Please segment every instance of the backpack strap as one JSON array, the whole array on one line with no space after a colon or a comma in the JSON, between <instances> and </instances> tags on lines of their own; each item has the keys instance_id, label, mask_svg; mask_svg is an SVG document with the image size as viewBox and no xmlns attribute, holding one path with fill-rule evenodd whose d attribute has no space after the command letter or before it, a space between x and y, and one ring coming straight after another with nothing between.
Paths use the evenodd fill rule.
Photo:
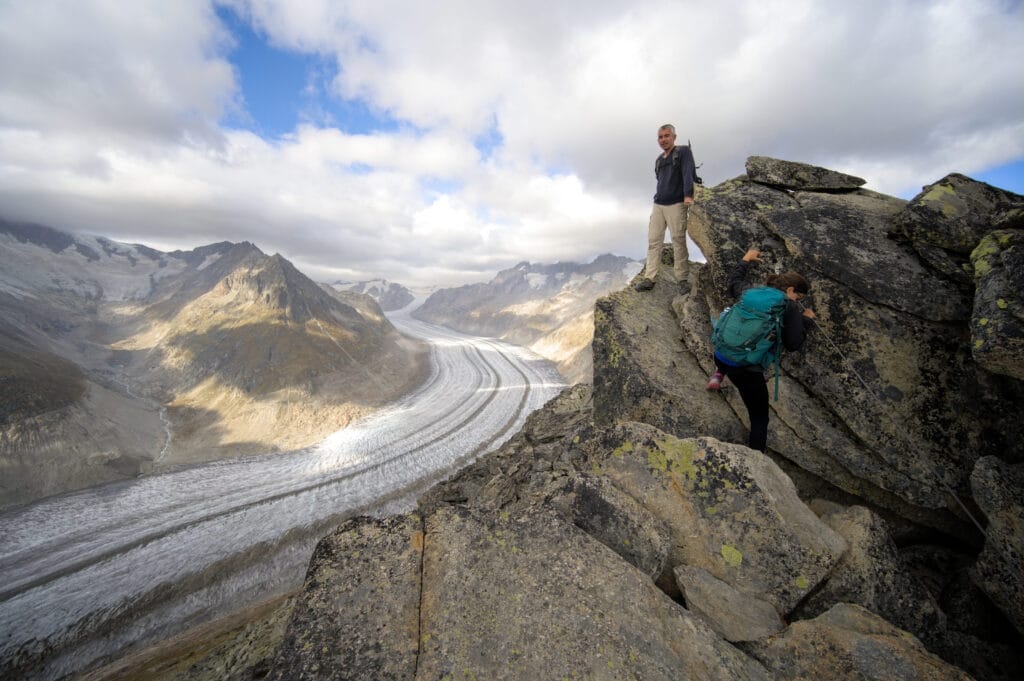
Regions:
<instances>
[{"instance_id":1,"label":"backpack strap","mask_svg":"<svg viewBox=\"0 0 1024 681\"><path fill-rule=\"evenodd\" d=\"M775 319L775 326L774 375L774 401L779 401L780 366L782 351L782 332L783 318L785 314L785 307L783 310Z\"/></svg>"}]
</instances>

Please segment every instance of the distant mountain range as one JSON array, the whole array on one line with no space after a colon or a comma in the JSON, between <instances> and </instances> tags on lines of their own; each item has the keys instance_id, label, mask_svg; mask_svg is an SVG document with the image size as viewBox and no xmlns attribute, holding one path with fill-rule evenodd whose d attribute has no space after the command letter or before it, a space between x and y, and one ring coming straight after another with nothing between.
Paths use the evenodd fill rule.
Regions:
<instances>
[{"instance_id":1,"label":"distant mountain range","mask_svg":"<svg viewBox=\"0 0 1024 681\"><path fill-rule=\"evenodd\" d=\"M352 282L336 281L329 285L335 290L362 293L372 296L384 311L394 311L405 307L414 301L415 297L414 293L404 286L382 279L377 279L359 282Z\"/></svg>"},{"instance_id":2,"label":"distant mountain range","mask_svg":"<svg viewBox=\"0 0 1024 681\"><path fill-rule=\"evenodd\" d=\"M590 382L592 371L590 344L593 336L594 303L597 298L624 287L641 269L643 263L623 257L605 254L588 264L562 263L544 265L524 262L498 273L491 282L438 290L411 314L418 319L447 326L466 333L500 338L526 347L556 363L561 374L570 382Z\"/></svg>"},{"instance_id":3,"label":"distant mountain range","mask_svg":"<svg viewBox=\"0 0 1024 681\"><path fill-rule=\"evenodd\" d=\"M147 247L68 233L44 226L0 220L0 463L0 507L172 465L308 445L411 388L419 379L425 350L397 333L371 296L315 284L280 255L267 256L251 243L218 243L185 252L164 253Z\"/></svg>"},{"instance_id":4,"label":"distant mountain range","mask_svg":"<svg viewBox=\"0 0 1024 681\"><path fill-rule=\"evenodd\" d=\"M425 370L425 348L398 334L382 312L404 308L425 294L385 280L315 284L280 255L268 256L251 243L215 243L188 251L166 252L39 225L0 220L0 508L52 494L186 463L307 446L412 388ZM590 381L594 300L626 285L642 263L606 254L587 264L521 264L498 273L491 282L433 291L413 316L472 334L506 339L554 361L568 381Z\"/></svg>"}]
</instances>

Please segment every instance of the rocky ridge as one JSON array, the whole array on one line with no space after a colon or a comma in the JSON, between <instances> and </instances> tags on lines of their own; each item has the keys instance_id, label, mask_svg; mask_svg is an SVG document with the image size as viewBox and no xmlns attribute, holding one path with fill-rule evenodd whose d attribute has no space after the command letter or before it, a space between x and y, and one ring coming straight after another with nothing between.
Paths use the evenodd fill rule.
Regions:
<instances>
[{"instance_id":1,"label":"rocky ridge","mask_svg":"<svg viewBox=\"0 0 1024 681\"><path fill-rule=\"evenodd\" d=\"M197 665L220 670L219 678L768 679L1016 679L1024 675L1020 556L1024 554L1020 408L1024 386L975 353L986 343L1012 355L1019 339L1010 320L971 336L977 308L990 303L1016 320L1022 284L1016 240L981 232L969 255L931 243L917 244L908 217L941 200L928 223L935 234L953 231L941 221L957 217L940 202L960 193L928 187L910 203L854 187L806 191L804 168L789 183L786 164L759 160L771 183L740 177L706 191L691 215L691 229L709 262L693 268L690 294L678 295L669 266L649 294L624 289L597 301L595 317L594 385L574 385L533 415L513 439L422 496L414 512L377 518L353 518L319 543L277 650L252 666ZM766 256L763 271L796 269L809 276L820 325L801 352L786 357L766 455L745 448L744 409L730 389L710 396L703 388L710 367L709 318L725 304L724 278L745 249L756 244ZM969 181L945 179L996 199L989 216L1015 211L1023 198ZM987 288L975 285L993 270L1002 270ZM942 270L952 261L968 276Z\"/></svg>"},{"instance_id":2,"label":"rocky ridge","mask_svg":"<svg viewBox=\"0 0 1024 681\"><path fill-rule=\"evenodd\" d=\"M383 311L394 311L405 307L415 300L415 296L412 291L400 284L381 279L356 282L336 281L329 285L332 289L338 291L348 291L367 295L373 298Z\"/></svg>"},{"instance_id":3,"label":"rocky ridge","mask_svg":"<svg viewBox=\"0 0 1024 681\"><path fill-rule=\"evenodd\" d=\"M414 318L449 327L470 334L499 338L523 346L556 363L559 371L569 382L590 382L592 377L591 341L593 333L593 303L597 298L622 287L636 274L642 264L620 256L601 255L589 264L561 263L546 265L524 262L500 272L490 282L434 291L413 313Z\"/></svg>"}]
</instances>

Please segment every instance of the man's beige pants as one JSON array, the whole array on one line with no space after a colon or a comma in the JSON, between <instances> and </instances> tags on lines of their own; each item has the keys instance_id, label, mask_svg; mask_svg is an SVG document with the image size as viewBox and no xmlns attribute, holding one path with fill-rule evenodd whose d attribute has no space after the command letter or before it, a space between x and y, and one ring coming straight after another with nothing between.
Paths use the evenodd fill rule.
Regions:
<instances>
[{"instance_id":1,"label":"man's beige pants","mask_svg":"<svg viewBox=\"0 0 1024 681\"><path fill-rule=\"evenodd\" d=\"M674 259L674 272L676 280L680 282L686 279L688 272L688 254L686 239L687 206L683 202L665 206L654 204L649 223L648 234L648 249L644 277L654 280L659 270L662 248L666 227L668 227L673 247Z\"/></svg>"}]
</instances>

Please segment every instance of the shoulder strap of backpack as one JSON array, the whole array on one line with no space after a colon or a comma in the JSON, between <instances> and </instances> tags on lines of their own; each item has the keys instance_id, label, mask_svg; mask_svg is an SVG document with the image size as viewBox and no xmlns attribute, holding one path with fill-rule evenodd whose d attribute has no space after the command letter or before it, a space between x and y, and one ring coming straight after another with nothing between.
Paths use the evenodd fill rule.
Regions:
<instances>
[{"instance_id":1,"label":"shoulder strap of backpack","mask_svg":"<svg viewBox=\"0 0 1024 681\"><path fill-rule=\"evenodd\" d=\"M775 336L774 359L774 401L778 402L779 396L780 368L782 349L783 320L785 313L785 299L783 299L783 304L782 308L774 318L774 332Z\"/></svg>"},{"instance_id":2,"label":"shoulder strap of backpack","mask_svg":"<svg viewBox=\"0 0 1024 681\"><path fill-rule=\"evenodd\" d=\"M697 170L703 165L697 163L693 155L693 161L694 165L693 170L693 180L696 184L703 185L703 179L697 174ZM688 138L687 142L687 146L690 150L692 156L693 152L692 143Z\"/></svg>"}]
</instances>

